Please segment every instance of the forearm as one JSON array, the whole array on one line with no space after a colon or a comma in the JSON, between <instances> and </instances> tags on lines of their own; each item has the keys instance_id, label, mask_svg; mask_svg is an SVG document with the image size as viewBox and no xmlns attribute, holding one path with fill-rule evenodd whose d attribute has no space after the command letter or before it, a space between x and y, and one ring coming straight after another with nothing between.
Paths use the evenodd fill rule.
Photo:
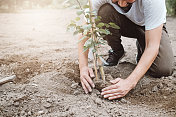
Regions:
<instances>
[{"instance_id":1,"label":"forearm","mask_svg":"<svg viewBox=\"0 0 176 117\"><path fill-rule=\"evenodd\" d=\"M88 49L86 52L82 52L84 51L84 43L85 43L87 39L86 39L82 40L82 41L78 43L78 49L79 63L79 67L80 69L85 66L88 66ZM82 34L79 38L79 40L83 37Z\"/></svg>"},{"instance_id":2,"label":"forearm","mask_svg":"<svg viewBox=\"0 0 176 117\"><path fill-rule=\"evenodd\" d=\"M149 30L145 32L146 40L146 47L144 52L138 64L134 70L127 79L129 79L132 83L133 81L134 85L140 80L150 67L154 61L157 55L158 55L160 43L162 30L163 25L160 25L160 26L152 30Z\"/></svg>"},{"instance_id":3,"label":"forearm","mask_svg":"<svg viewBox=\"0 0 176 117\"><path fill-rule=\"evenodd\" d=\"M159 47L148 47L150 48L146 48L138 64L134 70L127 79L131 80L130 81L134 82L134 85L140 80L150 67L154 61L158 53L159 49Z\"/></svg>"}]
</instances>

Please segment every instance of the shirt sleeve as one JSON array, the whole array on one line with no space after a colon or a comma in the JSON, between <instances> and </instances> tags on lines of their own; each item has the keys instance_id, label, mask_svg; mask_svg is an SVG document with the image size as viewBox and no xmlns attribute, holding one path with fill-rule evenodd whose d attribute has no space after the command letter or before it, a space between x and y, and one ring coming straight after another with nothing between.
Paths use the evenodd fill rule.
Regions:
<instances>
[{"instance_id":1,"label":"shirt sleeve","mask_svg":"<svg viewBox=\"0 0 176 117\"><path fill-rule=\"evenodd\" d=\"M165 0L143 0L144 15L145 25L145 30L151 30L155 28L156 28L162 24L166 22L166 9Z\"/></svg>"}]
</instances>

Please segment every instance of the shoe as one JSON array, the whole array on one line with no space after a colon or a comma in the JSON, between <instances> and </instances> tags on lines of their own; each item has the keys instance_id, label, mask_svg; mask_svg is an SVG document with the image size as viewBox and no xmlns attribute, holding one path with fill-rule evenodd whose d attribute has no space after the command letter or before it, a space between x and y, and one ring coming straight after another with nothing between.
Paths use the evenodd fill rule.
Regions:
<instances>
[{"instance_id":1,"label":"shoe","mask_svg":"<svg viewBox=\"0 0 176 117\"><path fill-rule=\"evenodd\" d=\"M108 63L103 65L105 66L116 66L119 62L124 56L125 55L124 50L117 53L112 50L109 50L109 56L107 60L105 61Z\"/></svg>"},{"instance_id":2,"label":"shoe","mask_svg":"<svg viewBox=\"0 0 176 117\"><path fill-rule=\"evenodd\" d=\"M138 41L136 41L137 51L136 59L136 63L137 65L142 55L141 48Z\"/></svg>"}]
</instances>

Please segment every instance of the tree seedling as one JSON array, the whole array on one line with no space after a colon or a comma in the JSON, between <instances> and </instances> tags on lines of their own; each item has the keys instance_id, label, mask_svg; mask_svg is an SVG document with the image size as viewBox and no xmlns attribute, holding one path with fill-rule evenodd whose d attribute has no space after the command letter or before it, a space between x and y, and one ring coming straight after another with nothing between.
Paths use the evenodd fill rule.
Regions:
<instances>
[{"instance_id":1,"label":"tree seedling","mask_svg":"<svg viewBox=\"0 0 176 117\"><path fill-rule=\"evenodd\" d=\"M111 34L111 31L110 33L109 28L120 29L116 24L111 22L109 23L105 23L101 22L101 17L96 15L98 14L93 10L92 9L92 5L91 0L88 0L88 4L82 6L79 0L76 0L79 6L75 7L79 10L75 13L77 13L77 16L74 21L73 19L71 22L68 26L68 30L73 29L74 29L74 35L78 34L82 34L82 38L80 39L78 43L85 39L87 40L84 45L84 50L83 52L87 51L89 48L89 52L91 50L93 54L93 61L95 73L96 80L99 80L100 78L101 77L105 83L105 76L103 66L104 64L108 64L99 53L99 49L101 46L106 44L106 42L103 38L106 36ZM82 15L84 16L86 23L80 26L78 22L81 20ZM100 77L99 75L100 73Z\"/></svg>"}]
</instances>

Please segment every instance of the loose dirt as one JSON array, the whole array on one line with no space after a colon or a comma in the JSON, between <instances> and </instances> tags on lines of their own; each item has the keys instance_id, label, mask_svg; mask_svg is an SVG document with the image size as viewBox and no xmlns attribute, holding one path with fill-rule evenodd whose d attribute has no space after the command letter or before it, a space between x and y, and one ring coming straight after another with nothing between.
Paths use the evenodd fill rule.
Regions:
<instances>
[{"instance_id":1,"label":"loose dirt","mask_svg":"<svg viewBox=\"0 0 176 117\"><path fill-rule=\"evenodd\" d=\"M14 83L8 83L0 86L0 117L59 117L129 117L176 117L176 63L174 63L174 72L172 76L159 78L154 78L148 75L144 76L133 90L125 97L117 100L109 101L101 97L100 93L100 89L93 89L93 92L89 94L85 94L80 84L77 51L77 37L73 37L71 33L66 32L66 27L70 20L74 18L75 14L74 10L64 9L59 10L31 10L18 13L0 13L0 79L15 74L17 78ZM104 67L107 76L114 78L120 77L125 78L129 75L136 66L135 61L136 52L135 39L131 39L123 37L122 39L124 47L125 47L126 55L117 67ZM176 26L175 28L176 18L168 17L167 20L167 24L168 30L172 44L175 58L176 58ZM107 54L109 47L105 46L103 49L103 53Z\"/></svg>"}]
</instances>

